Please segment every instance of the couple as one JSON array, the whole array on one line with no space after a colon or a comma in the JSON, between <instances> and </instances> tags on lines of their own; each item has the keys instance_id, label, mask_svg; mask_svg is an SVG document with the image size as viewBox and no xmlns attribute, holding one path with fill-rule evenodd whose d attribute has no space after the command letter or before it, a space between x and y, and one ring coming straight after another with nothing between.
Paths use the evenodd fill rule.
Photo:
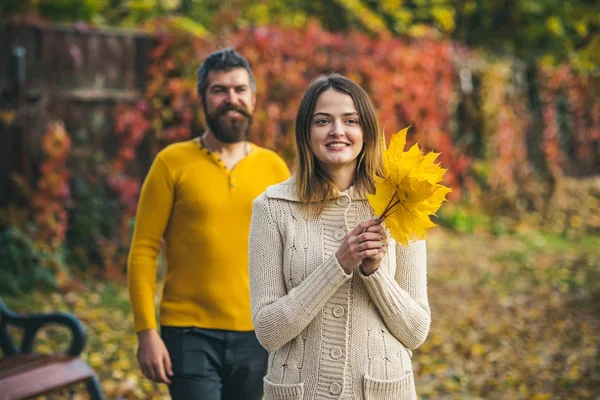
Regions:
<instances>
[{"instance_id":1,"label":"couple","mask_svg":"<svg viewBox=\"0 0 600 400\"><path fill-rule=\"evenodd\" d=\"M274 153L246 141L255 103L255 83L247 60L230 48L211 53L198 71L198 91L208 126L201 138L171 145L157 155L142 188L128 267L128 281L138 340L138 358L143 374L153 381L167 383L174 400L293 399L416 399L410 356L427 337L430 321L426 277L426 250L424 241L413 242L407 247L396 243L377 220L364 194L374 192L374 176L383 174L382 146L376 111L367 93L353 81L337 74L321 76L312 81L303 97L296 119L297 166L292 178L283 160ZM162 239L166 245L167 270L160 308L160 335L155 316L156 261Z\"/></svg>"}]
</instances>

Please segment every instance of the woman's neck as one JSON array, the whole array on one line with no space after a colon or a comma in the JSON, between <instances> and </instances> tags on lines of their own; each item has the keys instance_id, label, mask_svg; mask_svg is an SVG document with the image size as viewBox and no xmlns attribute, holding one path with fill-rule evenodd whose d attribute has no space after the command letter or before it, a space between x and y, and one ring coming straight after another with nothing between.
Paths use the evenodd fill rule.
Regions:
<instances>
[{"instance_id":1,"label":"woman's neck","mask_svg":"<svg viewBox=\"0 0 600 400\"><path fill-rule=\"evenodd\" d=\"M344 169L340 169L335 171L329 171L329 175L333 182L336 188L341 192L345 191L353 185L355 180L355 170Z\"/></svg>"}]
</instances>

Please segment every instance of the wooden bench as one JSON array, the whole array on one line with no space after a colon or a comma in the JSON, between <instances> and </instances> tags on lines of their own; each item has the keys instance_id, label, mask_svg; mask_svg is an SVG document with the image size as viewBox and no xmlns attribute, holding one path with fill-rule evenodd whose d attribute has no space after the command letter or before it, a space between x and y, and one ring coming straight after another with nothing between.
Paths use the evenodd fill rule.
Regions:
<instances>
[{"instance_id":1,"label":"wooden bench","mask_svg":"<svg viewBox=\"0 0 600 400\"><path fill-rule=\"evenodd\" d=\"M79 357L85 345L87 337L82 323L72 314L61 312L42 314L19 315L8 309L0 299L0 346L5 357L0 358L0 400L11 400L26 399L81 382L85 382L87 389L92 400L104 400L104 396L98 379L93 369ZM44 354L33 353L33 347L35 336L41 327L48 324L56 324L66 326L72 332L72 339L69 348L66 353ZM19 347L15 345L8 332L8 324L23 329L22 341Z\"/></svg>"}]
</instances>

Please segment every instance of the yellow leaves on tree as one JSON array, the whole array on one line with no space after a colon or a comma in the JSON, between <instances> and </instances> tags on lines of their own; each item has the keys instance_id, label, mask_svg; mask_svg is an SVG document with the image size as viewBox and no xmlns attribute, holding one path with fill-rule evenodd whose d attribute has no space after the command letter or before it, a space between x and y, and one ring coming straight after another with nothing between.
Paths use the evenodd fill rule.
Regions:
<instances>
[{"instance_id":1,"label":"yellow leaves on tree","mask_svg":"<svg viewBox=\"0 0 600 400\"><path fill-rule=\"evenodd\" d=\"M376 193L367 197L375 212L389 229L393 238L398 242L408 245L408 241L424 238L427 229L436 226L430 218L441 206L451 189L440 184L446 170L441 168L435 161L439 154L432 152L425 155L416 143L408 151L404 151L408 127L392 135L390 146L384 151L385 178L375 177Z\"/></svg>"}]
</instances>

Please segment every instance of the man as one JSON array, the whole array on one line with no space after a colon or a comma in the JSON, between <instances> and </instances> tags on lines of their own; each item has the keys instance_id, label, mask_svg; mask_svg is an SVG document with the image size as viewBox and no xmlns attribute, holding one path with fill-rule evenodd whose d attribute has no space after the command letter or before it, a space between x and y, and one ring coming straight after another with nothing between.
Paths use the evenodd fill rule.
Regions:
<instances>
[{"instance_id":1,"label":"man","mask_svg":"<svg viewBox=\"0 0 600 400\"><path fill-rule=\"evenodd\" d=\"M254 79L247 61L233 49L228 48L210 54L198 71L198 91L207 123L207 129L199 138L168 146L157 155L142 187L128 265L128 283L138 341L138 361L145 376L153 381L169 384L170 395L176 400L219 400L260 399L262 395L262 379L266 370L267 354L255 337L251 318L248 273L248 238L253 200L269 186L287 179L290 171L284 161L273 152L246 141L256 100ZM157 259L162 239L166 245L167 270L160 307L160 335L157 330L154 302L156 283Z\"/></svg>"}]
</instances>

